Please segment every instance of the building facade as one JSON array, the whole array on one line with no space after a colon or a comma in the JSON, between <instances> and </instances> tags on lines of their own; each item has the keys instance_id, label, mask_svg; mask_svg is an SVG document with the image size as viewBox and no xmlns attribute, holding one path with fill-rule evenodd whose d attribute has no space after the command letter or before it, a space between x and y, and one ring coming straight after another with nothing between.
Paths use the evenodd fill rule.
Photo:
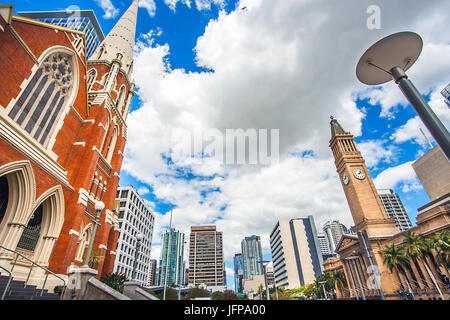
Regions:
<instances>
[{"instance_id":1,"label":"building facade","mask_svg":"<svg viewBox=\"0 0 450 320\"><path fill-rule=\"evenodd\" d=\"M450 107L450 84L448 84L441 92L441 93L445 100L446 104Z\"/></svg>"},{"instance_id":2,"label":"building facade","mask_svg":"<svg viewBox=\"0 0 450 320\"><path fill-rule=\"evenodd\" d=\"M119 224L120 234L117 245L116 256L114 267L114 272L126 274L130 281L135 259L137 261L135 278L131 280L138 281L142 285L146 285L148 276L154 225L155 221L154 215L147 206L144 201L133 187L130 186L126 187L118 187L116 194L116 199L119 203ZM138 234L142 234L143 238L139 245L138 259L135 258L137 241L136 238Z\"/></svg>"},{"instance_id":3,"label":"building facade","mask_svg":"<svg viewBox=\"0 0 450 320\"><path fill-rule=\"evenodd\" d=\"M337 245L344 234L348 234L349 232L348 230L343 224L336 220L331 220L326 222L323 226L323 231L326 237L327 237L328 243L330 247L330 253L334 253L335 250Z\"/></svg>"},{"instance_id":4,"label":"building facade","mask_svg":"<svg viewBox=\"0 0 450 320\"><path fill-rule=\"evenodd\" d=\"M429 151L413 163L412 166L422 185L431 201L437 199L443 195L450 193L450 163L438 145L436 146Z\"/></svg>"},{"instance_id":5,"label":"building facade","mask_svg":"<svg viewBox=\"0 0 450 320\"><path fill-rule=\"evenodd\" d=\"M270 235L270 243L276 286L283 286L289 289L298 288L305 285L313 283L317 276L322 273L322 256L313 217L308 215L308 218L300 218L288 220L279 220Z\"/></svg>"},{"instance_id":6,"label":"building facade","mask_svg":"<svg viewBox=\"0 0 450 320\"><path fill-rule=\"evenodd\" d=\"M242 254L240 253L235 255L233 259L234 265L234 272L235 288L235 292L240 293L244 292L243 291L243 277L244 279L243 273L243 269Z\"/></svg>"},{"instance_id":7,"label":"building facade","mask_svg":"<svg viewBox=\"0 0 450 320\"><path fill-rule=\"evenodd\" d=\"M86 43L86 54L87 58L90 58L99 45L104 39L104 35L93 10L67 10L63 11L46 11L24 12L18 12L20 16L36 20L43 22L76 30L84 32Z\"/></svg>"},{"instance_id":8,"label":"building facade","mask_svg":"<svg viewBox=\"0 0 450 320\"><path fill-rule=\"evenodd\" d=\"M189 285L196 286L203 284L211 288L226 287L224 275L223 241L222 232L217 231L215 226L193 226L191 229L189 247Z\"/></svg>"},{"instance_id":9,"label":"building facade","mask_svg":"<svg viewBox=\"0 0 450 320\"><path fill-rule=\"evenodd\" d=\"M244 238L241 242L242 257L243 271L243 278L248 279L253 275L259 275L263 274L263 269L262 264L258 261L262 261L262 256L261 241L259 236L254 235Z\"/></svg>"},{"instance_id":10,"label":"building facade","mask_svg":"<svg viewBox=\"0 0 450 320\"><path fill-rule=\"evenodd\" d=\"M149 264L147 281L146 286L148 287L157 286L157 260L155 259L151 259Z\"/></svg>"},{"instance_id":11,"label":"building facade","mask_svg":"<svg viewBox=\"0 0 450 320\"><path fill-rule=\"evenodd\" d=\"M394 219L396 225L400 231L404 231L409 229L413 226L400 199L397 193L396 193L391 189L378 189L377 191L388 216Z\"/></svg>"},{"instance_id":12,"label":"building facade","mask_svg":"<svg viewBox=\"0 0 450 320\"><path fill-rule=\"evenodd\" d=\"M95 267L98 271L98 277L113 271L118 235L118 218L113 209L127 136L126 131L126 120L131 101L134 95L134 87L130 74L133 62L133 50L137 17L138 2L134 1L99 47L108 48L108 53L99 50L95 56L87 60L85 36L83 32L13 15L13 6L2 6L0 12L0 42L1 46L0 73L0 180L2 211L0 215L0 244L4 249L0 249L0 266L10 269L14 250L66 279L69 266L81 266L86 257L87 247L93 233L96 202L101 201L106 205L100 213L100 221L93 240L93 252L104 258ZM14 277L19 280L26 277L31 266L28 261L14 268ZM44 271L34 270L30 278L31 282L43 282ZM62 284L51 275L46 283L49 286Z\"/></svg>"},{"instance_id":13,"label":"building facade","mask_svg":"<svg viewBox=\"0 0 450 320\"><path fill-rule=\"evenodd\" d=\"M391 247L398 248L408 234L412 231L417 236L434 237L438 232L449 229L450 195L446 194L424 206L418 209L418 214L416 220L417 225L406 232L401 232L395 224L394 218L390 218L386 212L361 154L358 150L351 133L345 131L336 119L332 118L330 148L332 149L338 174L355 224L352 229L357 235L343 235L336 249L339 258L328 260L324 262L325 273L339 270L345 274L346 286L335 286L338 298L353 299L404 299L406 291L415 299L433 299L440 298L449 299L450 295L447 284L443 281L444 276L448 276L448 270L432 262L426 258L409 259L407 266L401 273L398 268L390 270L385 263L383 252Z\"/></svg>"},{"instance_id":14,"label":"building facade","mask_svg":"<svg viewBox=\"0 0 450 320\"><path fill-rule=\"evenodd\" d=\"M185 270L184 255L185 234L183 233L172 228L172 229L164 231L162 238L161 255L159 260L158 279L158 284L161 286L171 286L173 285L180 286L184 285Z\"/></svg>"}]
</instances>

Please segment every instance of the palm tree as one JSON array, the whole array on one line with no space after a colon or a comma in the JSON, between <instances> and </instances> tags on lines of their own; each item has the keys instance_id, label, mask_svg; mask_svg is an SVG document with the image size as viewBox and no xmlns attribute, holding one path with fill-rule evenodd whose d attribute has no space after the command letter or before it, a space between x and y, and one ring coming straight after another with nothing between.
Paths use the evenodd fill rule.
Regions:
<instances>
[{"instance_id":1,"label":"palm tree","mask_svg":"<svg viewBox=\"0 0 450 320\"><path fill-rule=\"evenodd\" d=\"M392 244L389 246L385 246L382 252L383 258L383 262L389 269L392 273L394 269L395 270L400 284L403 288L399 275L401 273L407 285L408 289L414 300L414 295L413 295L411 287L404 269L409 267L409 258L405 255L403 247Z\"/></svg>"},{"instance_id":2,"label":"palm tree","mask_svg":"<svg viewBox=\"0 0 450 320\"><path fill-rule=\"evenodd\" d=\"M437 259L437 264L445 268L448 274L450 267L450 234L448 230L444 230L437 233L435 238L430 238L431 245L433 249L437 252L436 261Z\"/></svg>"},{"instance_id":3,"label":"palm tree","mask_svg":"<svg viewBox=\"0 0 450 320\"><path fill-rule=\"evenodd\" d=\"M335 270L331 272L330 276L333 286L338 288L342 293L344 288L347 284L344 272L340 270Z\"/></svg>"},{"instance_id":4,"label":"palm tree","mask_svg":"<svg viewBox=\"0 0 450 320\"><path fill-rule=\"evenodd\" d=\"M426 285L426 282L418 264L418 260L422 260L426 270L428 274L439 293L442 299L445 300L443 295L438 285L434 276L431 271L425 258L425 254L428 249L426 244L422 236L418 235L411 231L407 231L404 235L404 239L402 244L406 247L406 253L413 261L416 266L419 273L424 281L423 281Z\"/></svg>"}]
</instances>

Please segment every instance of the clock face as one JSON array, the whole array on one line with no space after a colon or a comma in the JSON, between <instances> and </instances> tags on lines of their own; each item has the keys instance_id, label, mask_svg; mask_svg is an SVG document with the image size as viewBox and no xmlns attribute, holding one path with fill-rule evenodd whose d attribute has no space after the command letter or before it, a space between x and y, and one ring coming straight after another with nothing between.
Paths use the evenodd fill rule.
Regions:
<instances>
[{"instance_id":1,"label":"clock face","mask_svg":"<svg viewBox=\"0 0 450 320\"><path fill-rule=\"evenodd\" d=\"M357 179L361 179L361 180L365 178L365 173L363 169L359 168L353 171L354 175Z\"/></svg>"},{"instance_id":2,"label":"clock face","mask_svg":"<svg viewBox=\"0 0 450 320\"><path fill-rule=\"evenodd\" d=\"M345 172L342 177L342 179L345 185L346 183L346 186L349 182L349 178L347 174Z\"/></svg>"}]
</instances>

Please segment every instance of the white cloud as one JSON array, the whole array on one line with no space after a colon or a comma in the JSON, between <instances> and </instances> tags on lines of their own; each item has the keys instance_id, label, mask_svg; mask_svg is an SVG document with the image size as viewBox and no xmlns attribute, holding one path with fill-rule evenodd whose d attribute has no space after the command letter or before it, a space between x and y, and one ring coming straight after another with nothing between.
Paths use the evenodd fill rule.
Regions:
<instances>
[{"instance_id":1,"label":"white cloud","mask_svg":"<svg viewBox=\"0 0 450 320\"><path fill-rule=\"evenodd\" d=\"M103 19L109 19L114 18L119 14L120 10L114 6L111 0L95 0L95 1L99 7L100 6L104 11Z\"/></svg>"},{"instance_id":2,"label":"white cloud","mask_svg":"<svg viewBox=\"0 0 450 320\"><path fill-rule=\"evenodd\" d=\"M140 187L137 191L141 197L142 196L147 194L151 191L149 189L144 186L142 187Z\"/></svg>"},{"instance_id":3,"label":"white cloud","mask_svg":"<svg viewBox=\"0 0 450 320\"><path fill-rule=\"evenodd\" d=\"M145 8L150 16L153 17L155 16L156 10L156 4L154 0L140 0L139 3L139 7Z\"/></svg>"},{"instance_id":4,"label":"white cloud","mask_svg":"<svg viewBox=\"0 0 450 320\"><path fill-rule=\"evenodd\" d=\"M413 160L394 167L389 168L378 174L374 181L375 186L379 189L394 189L397 187L401 187L403 192L407 192L421 189L422 187L412 167Z\"/></svg>"},{"instance_id":5,"label":"white cloud","mask_svg":"<svg viewBox=\"0 0 450 320\"><path fill-rule=\"evenodd\" d=\"M437 84L445 71L448 77L448 55L437 55L430 43L447 52L450 26L445 23L429 26L429 17L444 14L449 10L449 1L403 2L382 1L382 30L372 31L366 28L366 9L371 1L360 1L347 5L333 1L257 0L242 0L236 10L228 14L221 12L218 19L210 21L195 48L197 64L214 71L208 72L187 72L182 69L172 69L168 62L170 45L158 45L148 39L138 45L134 74L143 106L128 116L128 138L123 169L151 187L158 198L176 205L173 214L173 225L189 234L189 226L215 223L219 231L224 231L226 259L230 259L239 249L239 244L243 237L253 234L261 235L264 252L269 252L268 236L277 220L313 215L319 228L329 215L349 226L351 218L328 145L330 137L329 116L334 115L345 129L357 136L361 134L361 120L365 115L357 109L354 98L359 93L370 95L374 102L381 100L385 114L391 111L391 106L402 98L397 87L382 86L383 96L357 82L354 68L363 51L383 36L405 29L421 32L427 44L421 57L409 74L423 91ZM249 128L280 129L280 162L269 167L245 166L237 168L223 167L209 161L203 166L189 166L187 159L180 158L171 166L160 156L185 147L185 132L210 128L226 129ZM414 187L414 174L409 163L396 166L394 160L392 170L380 173L376 180L380 188L400 185L406 190ZM381 161L388 162L395 159L396 149L383 139L363 142L360 147L369 164L375 166ZM200 176L215 175L213 179L185 179L174 169L183 169ZM169 223L169 215L157 215L157 234ZM313 150L315 157L299 159L288 154Z\"/></svg>"}]
</instances>

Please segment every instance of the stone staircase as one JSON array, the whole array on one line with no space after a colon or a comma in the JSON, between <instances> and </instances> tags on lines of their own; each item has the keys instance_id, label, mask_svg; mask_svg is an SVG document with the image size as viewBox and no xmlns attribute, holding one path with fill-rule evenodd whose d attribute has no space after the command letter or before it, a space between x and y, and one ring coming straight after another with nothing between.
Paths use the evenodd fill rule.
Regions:
<instances>
[{"instance_id":1,"label":"stone staircase","mask_svg":"<svg viewBox=\"0 0 450 320\"><path fill-rule=\"evenodd\" d=\"M39 289L33 285L27 285L25 288L25 282L12 279L7 290L4 300L59 300L60 296L54 293L50 293L46 290ZM0 275L0 299L8 283L9 276Z\"/></svg>"}]
</instances>

